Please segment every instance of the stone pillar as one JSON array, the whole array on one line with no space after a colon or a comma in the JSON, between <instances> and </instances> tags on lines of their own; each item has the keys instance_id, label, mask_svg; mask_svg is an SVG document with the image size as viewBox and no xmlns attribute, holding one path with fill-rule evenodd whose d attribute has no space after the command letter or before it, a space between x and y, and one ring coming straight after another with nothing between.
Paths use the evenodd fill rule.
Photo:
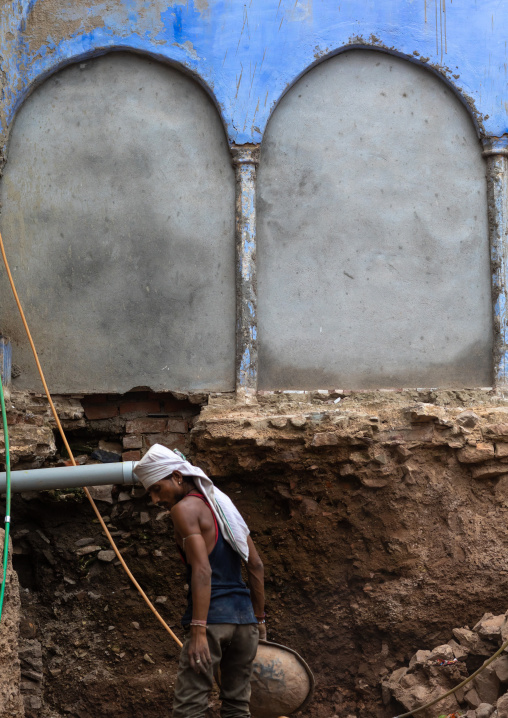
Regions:
<instances>
[{"instance_id":1,"label":"stone pillar","mask_svg":"<svg viewBox=\"0 0 508 718\"><path fill-rule=\"evenodd\" d=\"M494 366L493 370L494 384L497 393L508 396L508 135L501 138L483 138L483 155L487 161L488 213L492 282L492 293L494 324L494 349L493 356Z\"/></svg>"},{"instance_id":2,"label":"stone pillar","mask_svg":"<svg viewBox=\"0 0 508 718\"><path fill-rule=\"evenodd\" d=\"M241 401L254 401L257 388L257 362L258 358L257 335L257 287L256 264L256 173L259 160L259 145L247 144L249 145L236 145L231 148L236 178L236 340L236 387L237 399Z\"/></svg>"},{"instance_id":3,"label":"stone pillar","mask_svg":"<svg viewBox=\"0 0 508 718\"><path fill-rule=\"evenodd\" d=\"M20 604L19 587L17 575L12 569L11 556L10 551L6 587L2 617L0 621L0 713L3 718L24 718L23 700L20 694L20 663L18 653L18 640L20 616ZM0 546L3 554L4 530L0 528ZM0 581L3 577L2 563L0 560Z\"/></svg>"}]
</instances>

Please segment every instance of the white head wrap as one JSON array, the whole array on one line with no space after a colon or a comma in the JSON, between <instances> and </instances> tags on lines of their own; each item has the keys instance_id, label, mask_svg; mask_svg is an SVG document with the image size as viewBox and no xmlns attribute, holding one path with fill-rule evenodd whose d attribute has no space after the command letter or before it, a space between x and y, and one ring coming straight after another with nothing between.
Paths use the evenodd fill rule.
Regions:
<instances>
[{"instance_id":1,"label":"white head wrap","mask_svg":"<svg viewBox=\"0 0 508 718\"><path fill-rule=\"evenodd\" d=\"M173 472L177 470L184 476L192 477L197 488L207 499L217 520L222 536L243 559L247 562L249 553L247 538L250 532L245 522L229 497L218 489L207 475L198 467L194 466L181 455L159 444L154 444L140 461L136 464L133 472L136 477L143 485L146 490L159 481L170 477Z\"/></svg>"}]
</instances>

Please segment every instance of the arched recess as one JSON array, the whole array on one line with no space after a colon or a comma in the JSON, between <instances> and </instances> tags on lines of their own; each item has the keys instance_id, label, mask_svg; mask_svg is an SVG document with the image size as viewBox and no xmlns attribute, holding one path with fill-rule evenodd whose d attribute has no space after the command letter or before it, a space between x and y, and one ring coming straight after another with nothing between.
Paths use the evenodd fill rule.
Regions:
<instances>
[{"instance_id":1,"label":"arched recess","mask_svg":"<svg viewBox=\"0 0 508 718\"><path fill-rule=\"evenodd\" d=\"M223 126L214 105L201 87L181 72L140 55L117 52L65 67L33 92L18 112L10 138L8 156L0 191L2 210L0 224L18 288L53 391L61 392L123 392L140 385L159 390L227 391L234 388L235 316L234 264L234 176ZM21 388L39 387L31 358L2 270L0 286L1 330L12 338L14 359L22 371L15 384Z\"/></svg>"},{"instance_id":2,"label":"arched recess","mask_svg":"<svg viewBox=\"0 0 508 718\"><path fill-rule=\"evenodd\" d=\"M259 379L260 389L371 388L414 386L486 386L492 384L492 320L485 170L473 122L457 96L433 74L405 60L376 51L352 50L327 60L302 77L284 97L271 118L264 137L258 178L258 281Z\"/></svg>"}]
</instances>

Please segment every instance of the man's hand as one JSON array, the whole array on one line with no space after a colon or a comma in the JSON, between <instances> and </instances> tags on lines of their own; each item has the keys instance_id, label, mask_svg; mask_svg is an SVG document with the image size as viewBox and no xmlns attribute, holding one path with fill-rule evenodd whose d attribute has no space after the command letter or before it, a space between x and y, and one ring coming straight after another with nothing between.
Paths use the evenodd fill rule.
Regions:
<instances>
[{"instance_id":1,"label":"man's hand","mask_svg":"<svg viewBox=\"0 0 508 718\"><path fill-rule=\"evenodd\" d=\"M211 659L205 627L197 626L191 626L190 631L191 631L188 652L190 665L196 673L206 673L211 664Z\"/></svg>"},{"instance_id":2,"label":"man's hand","mask_svg":"<svg viewBox=\"0 0 508 718\"><path fill-rule=\"evenodd\" d=\"M267 640L267 633L266 624L264 623L258 623L259 639L262 640Z\"/></svg>"}]
</instances>

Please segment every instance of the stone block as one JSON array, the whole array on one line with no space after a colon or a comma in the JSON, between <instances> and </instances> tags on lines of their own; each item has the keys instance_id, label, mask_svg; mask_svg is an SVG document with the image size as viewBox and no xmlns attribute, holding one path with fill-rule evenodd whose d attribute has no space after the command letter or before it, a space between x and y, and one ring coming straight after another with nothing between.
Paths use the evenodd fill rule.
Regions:
<instances>
[{"instance_id":1,"label":"stone block","mask_svg":"<svg viewBox=\"0 0 508 718\"><path fill-rule=\"evenodd\" d=\"M481 465L471 467L472 477L475 479L486 479L498 477L508 473L508 465L504 464L485 464Z\"/></svg>"},{"instance_id":2,"label":"stone block","mask_svg":"<svg viewBox=\"0 0 508 718\"><path fill-rule=\"evenodd\" d=\"M508 456L508 443L496 443L495 446L495 457L498 458L507 458Z\"/></svg>"},{"instance_id":3,"label":"stone block","mask_svg":"<svg viewBox=\"0 0 508 718\"><path fill-rule=\"evenodd\" d=\"M490 443L479 443L475 446L467 446L457 451L457 458L460 463L479 463L494 458L495 454L494 445Z\"/></svg>"},{"instance_id":4,"label":"stone block","mask_svg":"<svg viewBox=\"0 0 508 718\"><path fill-rule=\"evenodd\" d=\"M497 424L492 424L484 426L483 433L485 438L491 441L508 442L508 423L501 423Z\"/></svg>"},{"instance_id":5,"label":"stone block","mask_svg":"<svg viewBox=\"0 0 508 718\"><path fill-rule=\"evenodd\" d=\"M311 446L316 447L324 447L329 446L338 445L338 436L333 432L322 432L315 434L311 443Z\"/></svg>"}]
</instances>

